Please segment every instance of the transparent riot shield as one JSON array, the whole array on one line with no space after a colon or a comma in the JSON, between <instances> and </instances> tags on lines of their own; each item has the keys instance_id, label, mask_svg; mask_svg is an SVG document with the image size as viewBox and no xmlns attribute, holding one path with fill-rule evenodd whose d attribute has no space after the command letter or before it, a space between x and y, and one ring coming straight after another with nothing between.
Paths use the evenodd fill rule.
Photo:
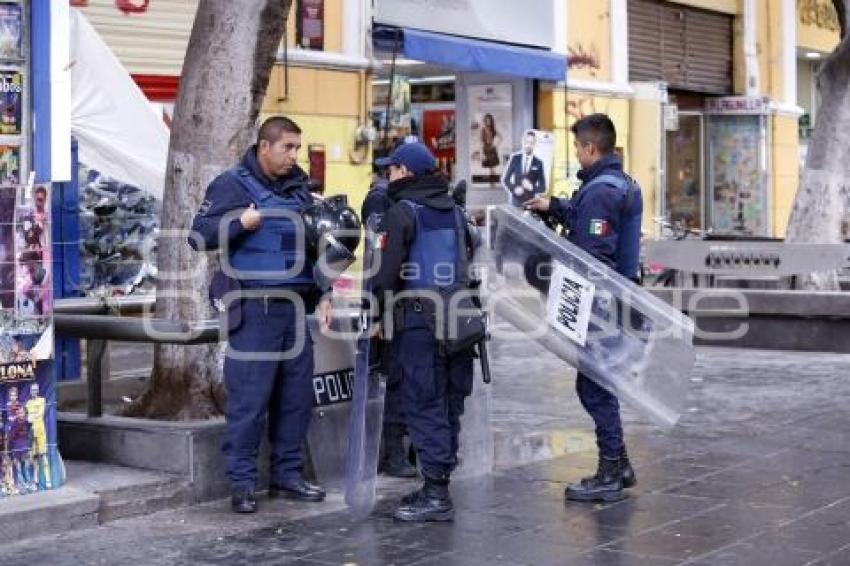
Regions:
<instances>
[{"instance_id":1,"label":"transparent riot shield","mask_svg":"<svg viewBox=\"0 0 850 566\"><path fill-rule=\"evenodd\" d=\"M377 472L382 427L383 405L386 383L373 371L375 354L372 347L374 341L370 338L372 333L373 304L371 298L373 258L377 241L376 232L378 219L373 215L367 222L363 264L364 275L362 287L363 297L361 308L360 333L357 339L357 350L355 359L348 439L345 492L345 501L354 514L360 516L368 515L374 507L376 495Z\"/></svg>"},{"instance_id":2,"label":"transparent riot shield","mask_svg":"<svg viewBox=\"0 0 850 566\"><path fill-rule=\"evenodd\" d=\"M479 373L479 368L476 367L472 393L466 400L464 406L464 412L460 419L461 425L459 441L458 466L452 473L452 478L473 477L488 474L493 471L494 459L494 440L490 422L490 411L492 396L491 389L492 385L483 383Z\"/></svg>"},{"instance_id":3,"label":"transparent riot shield","mask_svg":"<svg viewBox=\"0 0 850 566\"><path fill-rule=\"evenodd\" d=\"M611 392L662 426L674 426L683 409L690 372L695 361L692 320L598 261L549 229L537 218L507 205L488 209L488 240L484 256L487 306L491 313L504 319Z\"/></svg>"}]
</instances>

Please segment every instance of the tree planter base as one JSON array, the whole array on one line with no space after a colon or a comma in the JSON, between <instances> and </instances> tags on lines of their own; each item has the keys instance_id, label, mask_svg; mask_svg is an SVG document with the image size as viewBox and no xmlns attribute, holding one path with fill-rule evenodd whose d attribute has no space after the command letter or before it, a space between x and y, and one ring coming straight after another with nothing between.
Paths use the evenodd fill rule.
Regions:
<instances>
[{"instance_id":1,"label":"tree planter base","mask_svg":"<svg viewBox=\"0 0 850 566\"><path fill-rule=\"evenodd\" d=\"M224 460L221 449L225 428L224 418L204 421L173 422L112 416L88 417L84 414L60 412L58 418L59 446L66 458L105 463L177 474L186 478L193 502L201 502L228 496L229 486L224 473ZM259 458L261 477L259 486L266 486L268 453L264 442Z\"/></svg>"}]
</instances>

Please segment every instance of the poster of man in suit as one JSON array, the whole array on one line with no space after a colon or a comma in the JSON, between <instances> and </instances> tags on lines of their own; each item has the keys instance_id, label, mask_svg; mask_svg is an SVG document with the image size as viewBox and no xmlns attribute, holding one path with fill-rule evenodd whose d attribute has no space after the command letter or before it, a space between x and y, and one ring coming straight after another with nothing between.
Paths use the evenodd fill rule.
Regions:
<instances>
[{"instance_id":1,"label":"poster of man in suit","mask_svg":"<svg viewBox=\"0 0 850 566\"><path fill-rule=\"evenodd\" d=\"M554 136L549 132L529 129L525 131L522 140L522 149L512 154L509 159L502 178L502 185L508 193L512 204L518 206L537 195L546 193L549 186L554 147Z\"/></svg>"}]
</instances>

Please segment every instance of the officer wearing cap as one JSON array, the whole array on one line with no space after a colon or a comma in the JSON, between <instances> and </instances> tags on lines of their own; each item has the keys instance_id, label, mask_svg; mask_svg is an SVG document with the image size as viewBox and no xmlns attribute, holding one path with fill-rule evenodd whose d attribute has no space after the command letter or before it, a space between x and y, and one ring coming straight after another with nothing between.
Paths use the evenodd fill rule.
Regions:
<instances>
[{"instance_id":1,"label":"officer wearing cap","mask_svg":"<svg viewBox=\"0 0 850 566\"><path fill-rule=\"evenodd\" d=\"M536 197L525 203L526 208L550 215L569 229L569 240L627 278L637 281L639 265L640 230L643 207L640 187L624 173L622 160L614 151L616 143L616 131L610 118L604 114L591 114L577 121L572 127L576 156L582 168L577 175L583 184L571 199ZM565 496L568 500L601 502L618 500L624 498L623 489L636 485L635 475L627 455L617 397L580 372L577 376L576 388L580 401L595 422L599 461L596 474L566 488Z\"/></svg>"},{"instance_id":2,"label":"officer wearing cap","mask_svg":"<svg viewBox=\"0 0 850 566\"><path fill-rule=\"evenodd\" d=\"M267 423L270 446L270 476L269 497L281 496L306 501L322 501L326 492L303 478L303 447L313 408L313 350L306 315L313 311L322 291L318 288L313 273L314 263L305 251L304 227L299 215L314 201L308 189L308 178L295 162L301 143L301 130L291 119L280 116L267 119L260 128L257 143L248 150L238 165L215 178L207 189L205 199L193 220L191 244L198 251L221 250L227 253L221 259L227 287L239 289L240 297L230 302L228 348L224 366L226 433L223 449L231 491L231 503L234 513L256 512L257 455L263 430ZM321 326L326 327L331 317L328 300L319 302ZM222 279L220 271L214 281Z\"/></svg>"},{"instance_id":3,"label":"officer wearing cap","mask_svg":"<svg viewBox=\"0 0 850 566\"><path fill-rule=\"evenodd\" d=\"M446 180L435 172L435 159L426 146L418 142L401 145L377 164L389 167L388 194L394 203L384 216L380 229L385 236L373 285L373 291L384 313L384 320L392 316L394 358L401 372L401 386L405 409L405 419L417 456L424 482L421 489L403 498L393 516L406 521L444 521L453 519L453 507L449 492L450 475L457 463L458 440L465 399L472 391L472 351L466 351L453 355L444 355L422 305L426 295L463 281L462 267L471 253L463 213L451 198Z\"/></svg>"},{"instance_id":4,"label":"officer wearing cap","mask_svg":"<svg viewBox=\"0 0 850 566\"><path fill-rule=\"evenodd\" d=\"M387 376L382 432L382 452L379 471L391 477L410 478L417 476L416 468L410 463L407 450L404 445L404 439L407 429L404 420L403 399L401 393L401 376L393 357L391 342L378 338L378 348L382 372ZM367 225L371 216L380 220L394 203L388 194L389 180L387 176L386 166L380 167L375 164L377 174L361 207L361 217Z\"/></svg>"}]
</instances>

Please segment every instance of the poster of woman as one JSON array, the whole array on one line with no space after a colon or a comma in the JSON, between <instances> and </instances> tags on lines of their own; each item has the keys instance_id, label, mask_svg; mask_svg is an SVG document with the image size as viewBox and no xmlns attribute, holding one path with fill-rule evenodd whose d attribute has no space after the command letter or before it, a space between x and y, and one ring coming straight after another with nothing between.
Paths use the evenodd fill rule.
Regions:
<instances>
[{"instance_id":1,"label":"poster of woman","mask_svg":"<svg viewBox=\"0 0 850 566\"><path fill-rule=\"evenodd\" d=\"M501 187L500 182L505 165L513 146L512 113L512 88L510 84L497 84L495 85L473 85L468 88L471 138L469 161L473 185L489 185L493 187Z\"/></svg>"}]
</instances>

